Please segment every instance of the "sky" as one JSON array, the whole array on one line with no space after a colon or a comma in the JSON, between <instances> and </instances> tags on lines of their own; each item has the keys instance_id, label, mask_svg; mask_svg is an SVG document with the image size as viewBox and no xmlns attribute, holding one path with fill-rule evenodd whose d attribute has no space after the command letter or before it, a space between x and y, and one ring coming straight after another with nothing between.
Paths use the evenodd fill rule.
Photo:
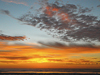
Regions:
<instances>
[{"instance_id":1,"label":"sky","mask_svg":"<svg viewBox=\"0 0 100 75\"><path fill-rule=\"evenodd\" d=\"M100 18L100 0L50 0L0 0L0 68L79 68L100 69Z\"/></svg>"}]
</instances>

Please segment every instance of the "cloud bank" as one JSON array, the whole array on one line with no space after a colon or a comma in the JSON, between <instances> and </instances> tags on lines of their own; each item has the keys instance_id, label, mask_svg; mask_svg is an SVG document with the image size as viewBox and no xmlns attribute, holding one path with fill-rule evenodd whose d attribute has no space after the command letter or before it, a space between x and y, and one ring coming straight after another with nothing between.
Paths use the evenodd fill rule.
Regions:
<instances>
[{"instance_id":1,"label":"cloud bank","mask_svg":"<svg viewBox=\"0 0 100 75\"><path fill-rule=\"evenodd\" d=\"M41 12L37 15L33 15L32 13L28 13L28 14L21 16L23 17L18 18L18 20L23 22L28 25L34 26L40 29L40 30L44 30L48 33L49 33L55 37L59 38L64 41L77 41L81 40L88 41L92 41L96 40L100 41L100 34L99 36L100 30L100 21L97 16L91 15L90 13L92 10L92 8L82 7L78 5L70 4L61 4L61 2L57 1L53 2L55 3L50 3L46 0L47 1L43 0L39 3L41 6L38 10Z\"/></svg>"}]
</instances>

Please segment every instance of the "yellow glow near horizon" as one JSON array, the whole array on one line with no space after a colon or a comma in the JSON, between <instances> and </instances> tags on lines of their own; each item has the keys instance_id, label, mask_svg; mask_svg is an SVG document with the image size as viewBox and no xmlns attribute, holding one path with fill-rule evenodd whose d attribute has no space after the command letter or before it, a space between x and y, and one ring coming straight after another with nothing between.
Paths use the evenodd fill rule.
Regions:
<instances>
[{"instance_id":1,"label":"yellow glow near horizon","mask_svg":"<svg viewBox=\"0 0 100 75\"><path fill-rule=\"evenodd\" d=\"M5 43L1 42L0 43L0 51L1 49L0 56L0 67L3 68L33 68L31 67L36 68L76 68L74 67L79 68L83 68L81 67L86 68L86 67L91 68L99 68L100 64L100 56L99 58L100 53L100 49L98 48L94 49L96 48L82 47L76 47L68 48L58 49L60 50L53 48L41 48L37 46L37 47L26 45L9 45ZM26 65L28 66L23 66ZM30 66L33 65L35 66ZM86 56L88 57L85 57Z\"/></svg>"}]
</instances>

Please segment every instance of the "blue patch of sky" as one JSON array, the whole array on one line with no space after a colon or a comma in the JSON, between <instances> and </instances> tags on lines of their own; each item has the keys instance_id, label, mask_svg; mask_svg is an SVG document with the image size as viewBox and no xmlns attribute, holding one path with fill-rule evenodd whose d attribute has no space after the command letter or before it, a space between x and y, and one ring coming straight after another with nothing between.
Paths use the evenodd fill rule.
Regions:
<instances>
[{"instance_id":1,"label":"blue patch of sky","mask_svg":"<svg viewBox=\"0 0 100 75\"><path fill-rule=\"evenodd\" d=\"M30 26L24 24L14 19L9 16L2 14L0 14L0 30L3 30L3 34L4 33L8 35L15 35L13 36L18 35L22 35L29 36L27 37L31 39L26 41L31 42L35 42L40 40L43 41L41 40L46 41L44 40L49 41L54 40L58 41L58 39L54 38L52 38L52 36L46 34L45 32L41 31L37 28ZM26 3L27 1L28 6L22 5L23 4L8 3L1 1L0 2L0 9L9 10L12 16L16 17L17 18L18 18L29 11L30 7L33 6L34 9L39 8L39 5L35 3L36 1L37 3L37 0L32 0L28 1L30 0L25 0ZM94 7L92 12L89 14L92 14L96 16L99 16L100 15L99 12L100 8L96 8L98 7L96 6L100 4L100 1L98 0L83 0L85 1L81 0L73 0L75 1L71 0L63 0L64 5L65 4L68 3L66 4L71 4L80 5L84 7L90 7L88 8ZM35 10L31 10L32 13L35 14ZM54 0L49 0L50 3L54 2ZM34 6L34 2L35 4Z\"/></svg>"}]
</instances>

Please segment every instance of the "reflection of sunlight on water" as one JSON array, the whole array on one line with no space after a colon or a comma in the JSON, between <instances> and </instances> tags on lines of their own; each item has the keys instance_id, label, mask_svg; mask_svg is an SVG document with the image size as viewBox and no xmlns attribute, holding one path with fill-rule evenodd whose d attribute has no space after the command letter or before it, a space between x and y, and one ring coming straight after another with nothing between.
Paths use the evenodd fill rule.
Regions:
<instances>
[{"instance_id":1,"label":"reflection of sunlight on water","mask_svg":"<svg viewBox=\"0 0 100 75\"><path fill-rule=\"evenodd\" d=\"M51 72L53 71L47 72L42 72L30 71L11 71L7 72L0 72L3 73L69 73L73 74L74 73L87 74L100 74L100 72Z\"/></svg>"}]
</instances>

